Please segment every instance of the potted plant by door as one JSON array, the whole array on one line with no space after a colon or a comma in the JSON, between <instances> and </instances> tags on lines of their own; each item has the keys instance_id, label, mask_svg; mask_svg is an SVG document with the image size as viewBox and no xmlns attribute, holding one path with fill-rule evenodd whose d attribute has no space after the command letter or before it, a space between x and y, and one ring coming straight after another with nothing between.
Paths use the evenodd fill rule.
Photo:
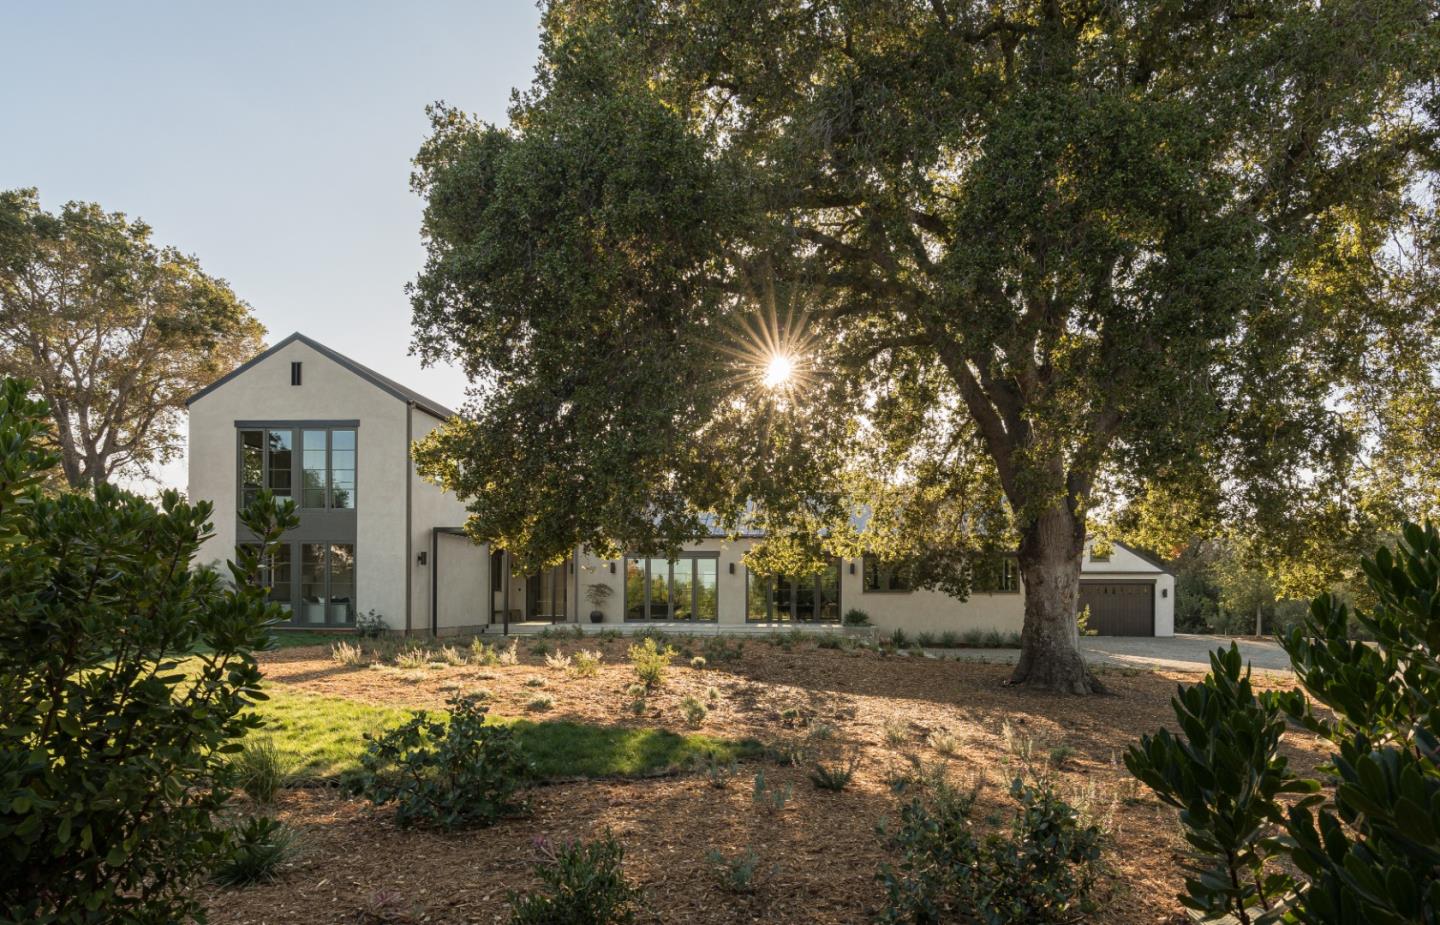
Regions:
<instances>
[{"instance_id":1,"label":"potted plant by door","mask_svg":"<svg viewBox=\"0 0 1440 925\"><path fill-rule=\"evenodd\" d=\"M595 624L603 623L604 617L603 608L613 593L613 588L606 584L596 582L587 586L586 595L587 600L591 603L593 608L590 614L591 622Z\"/></svg>"}]
</instances>

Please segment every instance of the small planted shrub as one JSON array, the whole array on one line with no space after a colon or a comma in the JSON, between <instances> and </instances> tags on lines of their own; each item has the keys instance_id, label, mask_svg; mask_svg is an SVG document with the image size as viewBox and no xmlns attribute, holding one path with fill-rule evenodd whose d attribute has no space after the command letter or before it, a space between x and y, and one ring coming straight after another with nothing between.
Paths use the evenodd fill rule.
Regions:
<instances>
[{"instance_id":1,"label":"small planted shrub","mask_svg":"<svg viewBox=\"0 0 1440 925\"><path fill-rule=\"evenodd\" d=\"M699 671L704 670L707 666L707 661L704 656L697 655L690 659L689 664L692 669Z\"/></svg>"},{"instance_id":2,"label":"small planted shrub","mask_svg":"<svg viewBox=\"0 0 1440 925\"><path fill-rule=\"evenodd\" d=\"M776 815L782 811L793 793L793 787L787 783L783 788L769 784L766 780L763 770L756 772L752 789L752 804L761 812L767 815Z\"/></svg>"},{"instance_id":3,"label":"small planted shrub","mask_svg":"<svg viewBox=\"0 0 1440 925\"><path fill-rule=\"evenodd\" d=\"M497 663L501 666L513 667L519 664L518 647L518 639L512 639L507 647L498 653L497 658Z\"/></svg>"},{"instance_id":4,"label":"small planted shrub","mask_svg":"<svg viewBox=\"0 0 1440 925\"><path fill-rule=\"evenodd\" d=\"M858 608L850 608L843 614L843 624L847 626L861 627L870 625L870 616L865 610Z\"/></svg>"},{"instance_id":5,"label":"small planted shrub","mask_svg":"<svg viewBox=\"0 0 1440 925\"><path fill-rule=\"evenodd\" d=\"M471 664L483 667L494 667L500 664L499 655L494 647L486 643L481 638L477 637L472 639L469 647Z\"/></svg>"},{"instance_id":6,"label":"small planted shrub","mask_svg":"<svg viewBox=\"0 0 1440 925\"><path fill-rule=\"evenodd\" d=\"M647 691L653 690L663 685L665 674L676 654L673 648L667 645L662 648L653 638L646 637L640 643L629 647L629 657L633 664L636 675Z\"/></svg>"},{"instance_id":7,"label":"small planted shrub","mask_svg":"<svg viewBox=\"0 0 1440 925\"><path fill-rule=\"evenodd\" d=\"M718 886L725 892L740 895L754 894L779 868L775 864L766 865L759 854L752 847L747 847L740 853L728 855L716 850L707 851L706 858Z\"/></svg>"},{"instance_id":8,"label":"small planted shrub","mask_svg":"<svg viewBox=\"0 0 1440 925\"><path fill-rule=\"evenodd\" d=\"M903 629L897 628L891 632L889 640L892 646L898 649L906 649L910 644L910 640Z\"/></svg>"},{"instance_id":9,"label":"small planted shrub","mask_svg":"<svg viewBox=\"0 0 1440 925\"><path fill-rule=\"evenodd\" d=\"M556 651L556 653L545 655L545 663L548 668L558 671L566 671L570 669L572 665L572 657Z\"/></svg>"},{"instance_id":10,"label":"small planted shrub","mask_svg":"<svg viewBox=\"0 0 1440 925\"><path fill-rule=\"evenodd\" d=\"M403 669L424 669L430 664L430 655L424 648L416 647L409 647L398 652L394 659L396 666Z\"/></svg>"},{"instance_id":11,"label":"small planted shrub","mask_svg":"<svg viewBox=\"0 0 1440 925\"><path fill-rule=\"evenodd\" d=\"M713 703L719 700L721 695L719 689L713 685L706 688L706 698Z\"/></svg>"},{"instance_id":12,"label":"small planted shrub","mask_svg":"<svg viewBox=\"0 0 1440 925\"><path fill-rule=\"evenodd\" d=\"M839 792L844 790L852 780L859 763L858 754L851 753L835 763L817 761L810 769L809 778L817 789Z\"/></svg>"},{"instance_id":13,"label":"small planted shrub","mask_svg":"<svg viewBox=\"0 0 1440 925\"><path fill-rule=\"evenodd\" d=\"M525 687L532 688L543 688L546 682L544 678L539 676L530 676L523 682Z\"/></svg>"},{"instance_id":14,"label":"small planted shrub","mask_svg":"<svg viewBox=\"0 0 1440 925\"><path fill-rule=\"evenodd\" d=\"M551 646L542 638L529 646L528 650L530 654L537 657L541 657L549 655L553 650ZM547 629L546 633L550 632Z\"/></svg>"},{"instance_id":15,"label":"small planted shrub","mask_svg":"<svg viewBox=\"0 0 1440 925\"><path fill-rule=\"evenodd\" d=\"M540 857L533 869L543 885L540 891L525 895L510 893L511 925L627 925L635 920L643 894L625 879L622 867L623 848L609 831L594 842L571 841L555 845L543 840L538 845Z\"/></svg>"},{"instance_id":16,"label":"small planted shrub","mask_svg":"<svg viewBox=\"0 0 1440 925\"><path fill-rule=\"evenodd\" d=\"M236 785L255 802L268 804L273 802L279 790L285 786L289 778L289 771L272 738L265 736L252 736L246 740L242 749L231 759Z\"/></svg>"},{"instance_id":17,"label":"small planted shrub","mask_svg":"<svg viewBox=\"0 0 1440 925\"><path fill-rule=\"evenodd\" d=\"M360 791L378 805L395 802L397 822L402 826L424 826L450 830L463 827L488 825L522 808L515 794L531 773L531 765L521 752L509 725L485 723L486 707L473 695L450 699L450 721L433 720L423 711L414 712L410 721L376 736L366 734L367 748L361 759Z\"/></svg>"},{"instance_id":18,"label":"small planted shrub","mask_svg":"<svg viewBox=\"0 0 1440 925\"><path fill-rule=\"evenodd\" d=\"M681 702L681 711L688 726L699 727L704 721L708 713L707 707L695 697L687 695Z\"/></svg>"},{"instance_id":19,"label":"small planted shrub","mask_svg":"<svg viewBox=\"0 0 1440 925\"><path fill-rule=\"evenodd\" d=\"M743 641L735 640L720 636L706 637L702 645L702 653L709 664L719 664L739 660L743 653Z\"/></svg>"},{"instance_id":20,"label":"small planted shrub","mask_svg":"<svg viewBox=\"0 0 1440 925\"><path fill-rule=\"evenodd\" d=\"M1062 744L1053 748L1049 751L1049 760L1051 765L1057 768L1063 767L1067 762L1077 754L1076 749L1070 746Z\"/></svg>"},{"instance_id":21,"label":"small planted shrub","mask_svg":"<svg viewBox=\"0 0 1440 925\"><path fill-rule=\"evenodd\" d=\"M920 632L915 638L915 645L922 648L932 648L936 647L939 641L938 635L930 632Z\"/></svg>"},{"instance_id":22,"label":"small planted shrub","mask_svg":"<svg viewBox=\"0 0 1440 925\"><path fill-rule=\"evenodd\" d=\"M899 865L883 865L879 877L887 895L879 921L911 925L947 921L978 921L1001 924L1074 922L1088 912L1101 835L1098 829L1082 824L1075 811L1048 789L1013 781L1011 794L1019 804L1008 835L979 836L970 817L979 789L960 791L938 776L932 776L901 810L900 824L888 841L900 857Z\"/></svg>"},{"instance_id":23,"label":"small planted shrub","mask_svg":"<svg viewBox=\"0 0 1440 925\"><path fill-rule=\"evenodd\" d=\"M389 629L387 621L382 615L372 608L367 613L357 616L355 627L355 634L362 639L378 639L384 636Z\"/></svg>"},{"instance_id":24,"label":"small planted shrub","mask_svg":"<svg viewBox=\"0 0 1440 925\"><path fill-rule=\"evenodd\" d=\"M727 762L722 761L713 753L707 752L703 760L702 767L707 780L710 786L716 789L727 789L730 783L738 772L738 763L733 759Z\"/></svg>"},{"instance_id":25,"label":"small planted shrub","mask_svg":"<svg viewBox=\"0 0 1440 925\"><path fill-rule=\"evenodd\" d=\"M961 741L958 736L946 729L940 729L930 733L928 740L929 745L939 754L948 758L953 757L960 751Z\"/></svg>"},{"instance_id":26,"label":"small planted shrub","mask_svg":"<svg viewBox=\"0 0 1440 925\"><path fill-rule=\"evenodd\" d=\"M554 706L554 697L544 694L540 694L531 698L526 705L526 709L533 712L542 712L549 711Z\"/></svg>"},{"instance_id":27,"label":"small planted shrub","mask_svg":"<svg viewBox=\"0 0 1440 925\"><path fill-rule=\"evenodd\" d=\"M844 644L843 638L837 635L828 633L817 638L816 643L817 648L821 649L836 650L843 648Z\"/></svg>"},{"instance_id":28,"label":"small planted shrub","mask_svg":"<svg viewBox=\"0 0 1440 925\"><path fill-rule=\"evenodd\" d=\"M366 652L361 645L345 641L332 644L330 653L332 661L342 666L349 667L357 667L364 666L367 662Z\"/></svg>"},{"instance_id":29,"label":"small planted shrub","mask_svg":"<svg viewBox=\"0 0 1440 925\"><path fill-rule=\"evenodd\" d=\"M460 649L452 645L444 645L439 651L439 660L449 667L458 667L466 664L466 656Z\"/></svg>"},{"instance_id":30,"label":"small planted shrub","mask_svg":"<svg viewBox=\"0 0 1440 925\"><path fill-rule=\"evenodd\" d=\"M228 887L241 887L273 880L279 875L282 865L296 854L297 840L293 829L271 818L260 816L248 819L235 830L230 852L214 869L212 877L217 884Z\"/></svg>"},{"instance_id":31,"label":"small planted shrub","mask_svg":"<svg viewBox=\"0 0 1440 925\"><path fill-rule=\"evenodd\" d=\"M900 748L909 744L911 740L911 733L909 728L906 724L894 721L885 723L884 732L884 739L886 744L892 748Z\"/></svg>"},{"instance_id":32,"label":"small planted shrub","mask_svg":"<svg viewBox=\"0 0 1440 925\"><path fill-rule=\"evenodd\" d=\"M602 652L598 650L580 650L575 653L572 660L571 669L577 677L592 677L598 672L598 668L604 657Z\"/></svg>"}]
</instances>

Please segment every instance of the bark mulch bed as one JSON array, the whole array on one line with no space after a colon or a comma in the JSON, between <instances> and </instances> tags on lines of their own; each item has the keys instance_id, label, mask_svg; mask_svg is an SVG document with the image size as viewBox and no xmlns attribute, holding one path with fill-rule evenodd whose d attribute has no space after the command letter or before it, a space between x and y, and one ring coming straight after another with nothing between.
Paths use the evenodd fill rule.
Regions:
<instances>
[{"instance_id":1,"label":"bark mulch bed","mask_svg":"<svg viewBox=\"0 0 1440 925\"><path fill-rule=\"evenodd\" d=\"M206 893L213 923L354 923L378 892L389 894L427 923L504 922L507 890L533 887L534 839L589 838L609 827L626 846L626 872L648 895L642 923L858 923L870 921L882 895L875 872L888 855L875 826L897 808L886 780L912 756L947 761L954 775L988 780L978 815L1009 819L1008 781L1026 766L1045 767L1065 795L1109 826L1094 922L1179 923L1184 847L1175 815L1128 775L1119 756L1140 734L1174 722L1169 703L1177 681L1195 681L1200 675L1166 672L1101 672L1110 694L1086 698L1051 696L1002 687L1010 666L818 649L810 642L783 647L746 639L741 658L693 670L678 658L662 690L651 696L644 716L632 715L625 690L636 679L624 653L628 642L549 640L550 649L602 648L607 656L597 676L581 679L549 667L521 641L519 666L412 669L341 667L324 647L289 649L263 657L267 679L293 689L375 703L438 708L456 691L488 689L498 715L521 715L535 691L525 680L542 676L555 708L541 717L688 731L679 704L688 694L713 707L700 729L711 735L782 744L807 740L823 752L857 751L862 760L852 786L838 794L813 788L804 768L745 765L726 789L716 789L702 773L644 780L569 783L533 788L530 814L490 828L446 835L397 829L391 812L328 789L293 789L282 794L277 815L300 830L305 850L279 881L246 889ZM756 895L739 897L722 891L705 856L710 849L736 853L748 846L777 867ZM751 803L752 774L762 767L769 782L794 789L781 812L767 815ZM1297 731L1286 738L1293 763L1308 771L1324 756L1319 742ZM810 730L828 726L829 737L816 744ZM1256 688L1276 686L1281 679L1256 677ZM954 747L947 760L935 744Z\"/></svg>"}]
</instances>

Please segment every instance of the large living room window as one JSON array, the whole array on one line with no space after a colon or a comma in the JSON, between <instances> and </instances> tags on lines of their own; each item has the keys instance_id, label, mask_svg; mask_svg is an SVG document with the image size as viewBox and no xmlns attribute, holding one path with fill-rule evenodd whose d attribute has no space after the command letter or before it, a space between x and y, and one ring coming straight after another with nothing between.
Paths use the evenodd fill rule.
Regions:
<instances>
[{"instance_id":1,"label":"large living room window","mask_svg":"<svg viewBox=\"0 0 1440 925\"><path fill-rule=\"evenodd\" d=\"M262 488L269 488L276 497L293 497L296 482L300 485L299 497L295 499L302 510L353 510L356 506L356 430L349 427L269 427L240 429L240 501L242 508L248 506Z\"/></svg>"},{"instance_id":2,"label":"large living room window","mask_svg":"<svg viewBox=\"0 0 1440 925\"><path fill-rule=\"evenodd\" d=\"M819 574L807 576L762 576L747 569L747 622L838 622L840 618L840 559L834 558Z\"/></svg>"},{"instance_id":3,"label":"large living room window","mask_svg":"<svg viewBox=\"0 0 1440 925\"><path fill-rule=\"evenodd\" d=\"M625 619L632 620L716 621L718 614L718 558L715 554L683 554L673 561L664 558L631 556L624 559Z\"/></svg>"}]
</instances>

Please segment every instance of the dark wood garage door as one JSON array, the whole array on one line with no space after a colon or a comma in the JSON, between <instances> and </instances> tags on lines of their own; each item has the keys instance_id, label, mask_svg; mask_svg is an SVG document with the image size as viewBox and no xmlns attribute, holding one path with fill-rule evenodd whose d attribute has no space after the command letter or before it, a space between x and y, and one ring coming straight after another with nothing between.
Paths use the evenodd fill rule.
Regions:
<instances>
[{"instance_id":1,"label":"dark wood garage door","mask_svg":"<svg viewBox=\"0 0 1440 925\"><path fill-rule=\"evenodd\" d=\"M1080 581L1080 608L1090 607L1088 629L1101 635L1114 636L1154 636L1154 583L1150 581Z\"/></svg>"}]
</instances>

